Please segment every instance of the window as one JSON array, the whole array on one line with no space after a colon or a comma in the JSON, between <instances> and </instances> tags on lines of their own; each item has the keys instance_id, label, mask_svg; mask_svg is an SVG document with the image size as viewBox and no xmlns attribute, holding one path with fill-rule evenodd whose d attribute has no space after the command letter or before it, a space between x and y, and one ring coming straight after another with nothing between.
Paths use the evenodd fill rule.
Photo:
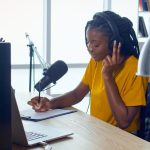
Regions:
<instances>
[{"instance_id":1,"label":"window","mask_svg":"<svg viewBox=\"0 0 150 150\"><path fill-rule=\"evenodd\" d=\"M43 0L11 0L13 1L7 0L0 0L1 1L0 8L1 11L0 16L1 20L0 27L0 37L3 37L7 42L11 42L11 58L12 64L28 64L29 62L29 47L27 47L28 41L25 36L26 31L29 35L31 40L32 40L38 51L42 53L43 49L43 40L42 42L43 36Z\"/></svg>"},{"instance_id":2,"label":"window","mask_svg":"<svg viewBox=\"0 0 150 150\"><path fill-rule=\"evenodd\" d=\"M137 33L138 29L138 0L123 0L125 1L117 0L112 0L111 7L112 9L111 10L117 13L123 17L128 17L133 23L133 27L136 33Z\"/></svg>"},{"instance_id":3,"label":"window","mask_svg":"<svg viewBox=\"0 0 150 150\"><path fill-rule=\"evenodd\" d=\"M92 17L96 12L104 10L103 9L103 0L51 0L51 52L51 58L52 62L53 62L59 59L66 61L68 63L87 63L89 59L89 55L85 44L84 29L87 21L92 19Z\"/></svg>"},{"instance_id":4,"label":"window","mask_svg":"<svg viewBox=\"0 0 150 150\"><path fill-rule=\"evenodd\" d=\"M29 47L26 45L30 43L29 42L25 35L26 31L28 33L30 38L36 47L39 53L45 60L49 57L50 62L48 61L50 64L60 59L64 61L69 64L69 68L67 73L64 77L59 80L57 85L52 88L52 93L57 94L63 93L69 90L75 86L81 79L85 69L85 64L87 64L89 60L90 56L87 51L86 45L85 44L84 29L87 21L91 19L94 14L95 13L103 10L103 0L39 0L12 0L14 1L6 0L4 1L0 0L1 2L0 8L1 12L0 14L1 22L0 33L0 37L3 37L6 41L11 42L11 54L12 68L16 65L20 65L20 67L12 70L12 84L16 91L28 91L29 82L29 65L30 61L29 52ZM33 90L33 84L38 82L41 78L42 74L42 69L36 69L35 77L32 78L32 92ZM49 54L45 56L45 45L49 42L51 47L46 51L50 51L50 57ZM50 26L45 27L45 19L49 19ZM50 3L51 7L44 6L46 1ZM35 61L34 63L38 64L40 63L35 55ZM46 15L46 7L48 8L50 13ZM52 31L50 33L46 32L47 36L45 35L45 31ZM23 84L22 88L20 88L20 82ZM72 68L72 64L75 64L75 68ZM72 83L72 79L77 78ZM49 28L48 30L44 28ZM68 87L68 82L70 84ZM24 69L20 68L23 67Z\"/></svg>"},{"instance_id":5,"label":"window","mask_svg":"<svg viewBox=\"0 0 150 150\"><path fill-rule=\"evenodd\" d=\"M85 31L84 31L87 21L91 20L94 14L103 10L103 0L51 0L51 61L54 62L59 59L64 61L68 64L70 64L69 67L67 74L59 80L57 85L51 89L51 94L58 94L66 92L72 89L77 86L77 85L81 80L84 73L85 69L82 64L87 64L90 58L90 56L87 50L85 43ZM74 64L78 65L74 69L73 64Z\"/></svg>"}]
</instances>

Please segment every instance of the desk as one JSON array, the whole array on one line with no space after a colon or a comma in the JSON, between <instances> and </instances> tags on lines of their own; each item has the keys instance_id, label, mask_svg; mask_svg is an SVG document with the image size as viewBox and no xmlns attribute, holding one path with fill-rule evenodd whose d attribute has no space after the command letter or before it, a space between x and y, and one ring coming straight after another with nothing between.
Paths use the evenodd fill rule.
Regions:
<instances>
[{"instance_id":1,"label":"desk","mask_svg":"<svg viewBox=\"0 0 150 150\"><path fill-rule=\"evenodd\" d=\"M150 150L150 143L139 138L129 133L111 125L102 121L83 112L79 111L74 113L73 113L42 121L38 122L40 124L49 125L56 126L54 127L64 130L62 129L67 129L72 131L75 133L71 137L57 140L48 143L52 146L52 150ZM28 95L22 94L21 95L17 96L17 100L19 108L19 109L24 108L30 107L25 103L34 95L26 94ZM43 148L38 146L30 147L23 147L13 144L13 150L43 150Z\"/></svg>"}]
</instances>

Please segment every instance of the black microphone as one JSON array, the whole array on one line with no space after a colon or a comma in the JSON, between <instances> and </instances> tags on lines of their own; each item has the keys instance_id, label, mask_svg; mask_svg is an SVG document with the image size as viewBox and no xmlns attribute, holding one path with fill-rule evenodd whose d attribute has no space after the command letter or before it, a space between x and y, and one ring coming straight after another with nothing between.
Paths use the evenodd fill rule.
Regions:
<instances>
[{"instance_id":1,"label":"black microphone","mask_svg":"<svg viewBox=\"0 0 150 150\"><path fill-rule=\"evenodd\" d=\"M45 73L44 72L44 76L34 87L35 89L40 92L41 91L47 86L51 83L54 83L55 84L57 80L59 80L68 70L68 68L66 64L61 60L59 60L57 61L49 67Z\"/></svg>"}]
</instances>

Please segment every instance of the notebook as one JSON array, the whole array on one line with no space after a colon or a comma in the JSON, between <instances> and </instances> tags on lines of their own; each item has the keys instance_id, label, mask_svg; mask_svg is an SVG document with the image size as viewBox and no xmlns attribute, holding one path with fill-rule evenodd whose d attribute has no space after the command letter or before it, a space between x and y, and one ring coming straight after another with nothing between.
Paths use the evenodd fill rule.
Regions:
<instances>
[{"instance_id":1,"label":"notebook","mask_svg":"<svg viewBox=\"0 0 150 150\"><path fill-rule=\"evenodd\" d=\"M77 110L69 109L57 109L49 110L45 112L35 112L35 110L31 109L25 109L27 110L20 111L20 115L22 119L26 120L35 121L39 121L52 118L57 117L63 115L69 114L70 113L77 112Z\"/></svg>"},{"instance_id":2,"label":"notebook","mask_svg":"<svg viewBox=\"0 0 150 150\"><path fill-rule=\"evenodd\" d=\"M60 130L56 128L54 128L49 125L50 126L41 125L36 122L24 121L22 121L20 115L16 100L15 95L13 91L13 89L11 93L12 99L11 97L12 101L12 142L16 144L18 144L24 146L30 146L38 144L42 142L45 142L55 140L61 138L67 137L73 135L73 132Z\"/></svg>"}]
</instances>

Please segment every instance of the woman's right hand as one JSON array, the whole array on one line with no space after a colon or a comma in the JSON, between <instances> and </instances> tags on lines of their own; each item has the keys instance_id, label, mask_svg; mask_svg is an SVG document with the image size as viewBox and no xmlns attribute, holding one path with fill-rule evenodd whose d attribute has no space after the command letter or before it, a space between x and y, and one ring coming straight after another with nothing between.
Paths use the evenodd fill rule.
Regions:
<instances>
[{"instance_id":1,"label":"woman's right hand","mask_svg":"<svg viewBox=\"0 0 150 150\"><path fill-rule=\"evenodd\" d=\"M37 112L45 112L52 108L52 104L50 100L48 98L44 97L40 97L40 103L39 101L39 97L37 96L35 97L34 97L29 101L27 103L32 106L32 110L33 109Z\"/></svg>"}]
</instances>

